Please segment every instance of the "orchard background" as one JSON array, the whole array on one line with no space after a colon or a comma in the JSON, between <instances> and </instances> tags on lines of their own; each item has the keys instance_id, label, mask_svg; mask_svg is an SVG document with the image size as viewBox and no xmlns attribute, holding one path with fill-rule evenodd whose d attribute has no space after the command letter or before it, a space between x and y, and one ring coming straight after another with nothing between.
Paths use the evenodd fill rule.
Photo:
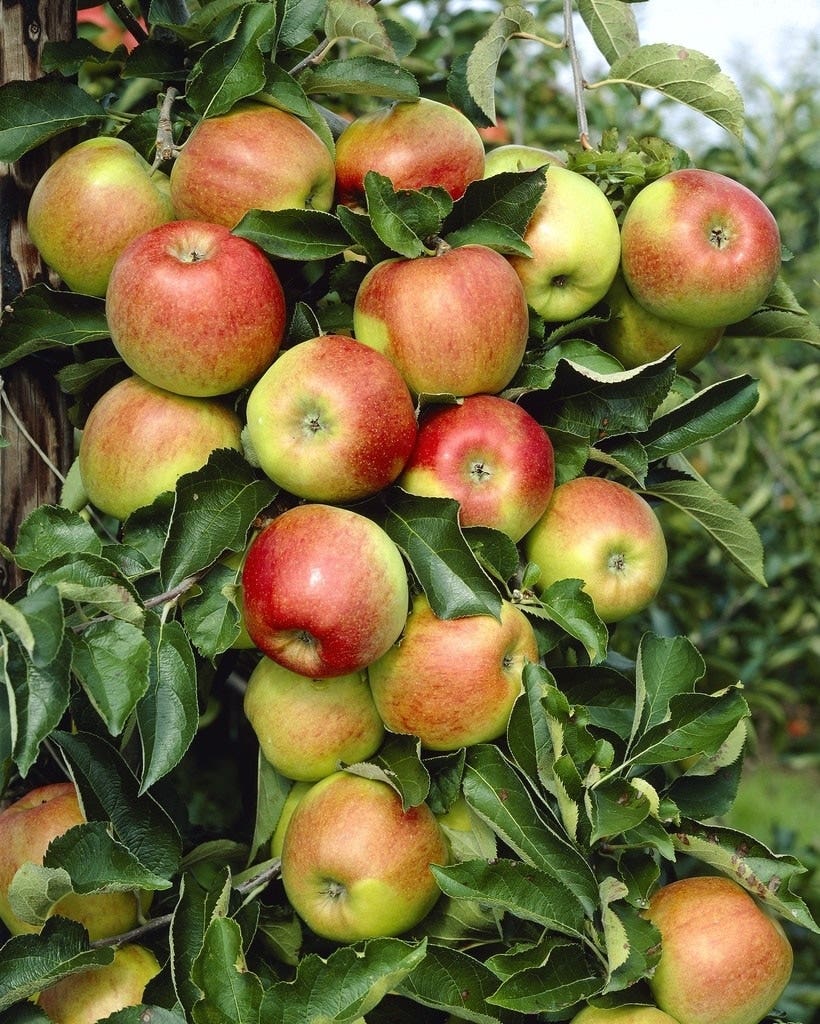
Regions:
<instances>
[{"instance_id":1,"label":"orchard background","mask_svg":"<svg viewBox=\"0 0 820 1024\"><path fill-rule=\"evenodd\" d=\"M160 1021L443 1021L449 1012L473 1021L568 1020L579 1000L641 992L654 941L637 911L657 879L713 870L781 880L765 897L785 921L796 955L795 975L780 1005L785 1020L818 1020L817 946L818 876L816 685L818 662L816 502L817 457L818 100L810 46L781 91L749 71L737 88L705 54L640 46L630 3L580 0L575 25L600 48L600 62L574 83L561 2L467 10L444 3L189 3L155 0L146 11L119 9L134 38L104 37L68 5L2 4L0 118L3 256L0 369L3 373L0 490L6 583L0 610L0 663L6 696L0 708L0 783L5 804L39 784L74 777L90 818L111 823L110 842L80 866L80 844L58 864L76 891L142 886L155 892L141 938L166 967L145 996ZM50 285L21 229L26 195L55 154L87 134L120 133L153 160L160 95L179 92L171 109L178 140L197 118L264 91L314 124L417 95L454 103L484 129L488 147L511 140L558 151L601 186L617 208L649 180L688 163L728 173L756 191L777 216L787 255L777 287L763 309L739 325L684 379L667 359L624 376L588 342L589 321L549 328L533 319L530 350L546 400L565 403L558 477L576 475L586 465L605 475L624 476L656 500L671 552L666 581L651 609L608 630L578 601L539 619L549 679L534 679L502 745L445 758L422 756L413 744L389 743L366 769L392 781L407 802L424 798L446 811L467 771L500 779L522 799L513 808L489 807L490 792L471 791L490 828L480 839L543 871L545 892L571 874L578 849L606 882L591 916L597 969L591 971L569 921L556 921L550 974L496 959L504 951L534 949L543 912L524 892L493 896L493 912L452 896L414 936L371 941L359 958L306 936L284 900L267 847L290 784L264 764L242 710L242 690L256 655L230 648L238 615L224 595L220 555L243 549L253 521L277 499L257 470L223 455L122 531L75 508L60 482L73 461L75 434L97 393L124 374L108 339L102 303ZM338 224L306 216L284 225L263 218L245 229L271 256L295 296L289 342L348 325L352 277L339 271L340 253L352 243ZM660 792L665 820L640 803L618 803L628 771L615 772L611 791L583 789L584 740L619 736L596 699L619 683L618 716L642 718L636 677L666 696L670 735L687 723L687 753L712 755L710 773L687 777L669 769L646 719L632 740L644 745L642 774ZM34 938L9 939L0 952L0 1021L44 1019L25 999L49 981L111 956L61 921ZM458 578L479 604L516 575L502 547L477 554L462 538L458 563L412 551L410 564L425 590ZM576 791L549 792L530 749L548 721L564 729ZM85 670L73 647L91 619L109 656L98 674ZM668 393L690 402L676 436L651 424ZM528 848L528 832L537 825L563 853L547 866ZM372 212L371 253L408 245ZM237 512L216 527L198 516L194 493ZM33 915L45 914L55 897L42 876L27 895ZM487 239L486 207L475 195L462 220ZM725 757L723 742L741 720L748 725L746 750ZM395 497L391 514L408 531L423 512ZM544 183L523 174L515 195L524 209ZM663 491L679 480L696 482L692 498L672 504ZM595 821L573 836L569 822L595 800ZM111 611L126 586L129 641ZM721 125L720 142L698 143L705 118ZM532 695L551 679L558 683L547 711ZM453 516L426 510L449 543ZM596 428L615 410L618 425L599 443ZM524 796L537 791L549 829ZM193 579L186 602L174 585ZM570 438L570 421L588 431Z\"/></svg>"}]
</instances>

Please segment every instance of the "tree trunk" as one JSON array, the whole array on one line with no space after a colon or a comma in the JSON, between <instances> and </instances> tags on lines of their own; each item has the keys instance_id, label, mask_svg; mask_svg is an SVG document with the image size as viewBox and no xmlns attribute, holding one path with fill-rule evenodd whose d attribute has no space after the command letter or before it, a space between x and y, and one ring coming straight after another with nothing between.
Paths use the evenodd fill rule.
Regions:
<instances>
[{"instance_id":1,"label":"tree trunk","mask_svg":"<svg viewBox=\"0 0 820 1024\"><path fill-rule=\"evenodd\" d=\"M0 448L0 542L13 549L21 522L34 508L44 503L54 503L59 497L61 482L30 441L34 441L57 469L64 473L73 459L73 432L65 414L63 395L53 377L28 360L4 370L0 383L0 435L8 441L8 447ZM14 164L0 164L0 309L4 309L24 289L39 280L47 280L47 273L25 230L25 216L32 189L47 167L69 143L64 135L39 147ZM71 39L75 31L76 3L71 0L0 0L0 83L41 78L40 57L44 42ZM24 577L13 563L0 557L0 595L21 583Z\"/></svg>"}]
</instances>

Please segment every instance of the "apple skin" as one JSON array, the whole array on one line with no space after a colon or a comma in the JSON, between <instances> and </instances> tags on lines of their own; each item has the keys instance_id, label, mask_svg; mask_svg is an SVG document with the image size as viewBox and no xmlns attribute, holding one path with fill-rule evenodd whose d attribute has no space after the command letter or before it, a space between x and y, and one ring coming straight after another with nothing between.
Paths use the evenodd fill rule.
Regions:
<instances>
[{"instance_id":1,"label":"apple skin","mask_svg":"<svg viewBox=\"0 0 820 1024\"><path fill-rule=\"evenodd\" d=\"M220 225L188 220L171 222L142 234L128 245L114 264L106 294L106 317L114 345L130 369L155 385L179 394L200 397L227 394L252 383L271 365L279 350L286 327L285 296L278 276L261 249Z\"/></svg>"},{"instance_id":2,"label":"apple skin","mask_svg":"<svg viewBox=\"0 0 820 1024\"><path fill-rule=\"evenodd\" d=\"M270 849L272 857L281 857L285 834L290 821L297 806L301 799L314 784L313 782L295 781L288 792L283 805L271 839Z\"/></svg>"},{"instance_id":3,"label":"apple skin","mask_svg":"<svg viewBox=\"0 0 820 1024\"><path fill-rule=\"evenodd\" d=\"M462 526L484 526L499 530L517 542L526 534L545 511L554 487L554 456L552 444L543 427L518 404L496 395L474 395L464 398L460 404L430 407L423 413L415 447L398 483L410 493L425 496L454 498L460 502L459 519Z\"/></svg>"},{"instance_id":4,"label":"apple skin","mask_svg":"<svg viewBox=\"0 0 820 1024\"><path fill-rule=\"evenodd\" d=\"M679 372L686 372L716 347L724 332L724 327L694 327L662 319L641 306L629 291L623 278L619 272L604 300L610 308L610 320L595 327L595 340L603 349L616 357L627 370L657 360L676 348L675 361Z\"/></svg>"},{"instance_id":5,"label":"apple skin","mask_svg":"<svg viewBox=\"0 0 820 1024\"><path fill-rule=\"evenodd\" d=\"M459 199L472 181L482 178L484 169L484 144L478 131L465 115L455 108L431 99L422 98L416 101L401 101L355 118L342 132L336 143L335 165L337 202L352 206L363 206L365 200L364 177L371 170L391 179L394 189L420 189L427 186L436 186L445 189L453 199Z\"/></svg>"},{"instance_id":6,"label":"apple skin","mask_svg":"<svg viewBox=\"0 0 820 1024\"><path fill-rule=\"evenodd\" d=\"M429 750L448 751L497 738L505 731L514 702L523 690L522 675L525 662L537 662L539 655L536 637L527 617L512 603L503 600L500 621L490 614L446 620L436 617L424 595L417 595L400 642L369 667L368 674L375 704L388 731L416 736Z\"/></svg>"},{"instance_id":7,"label":"apple skin","mask_svg":"<svg viewBox=\"0 0 820 1024\"><path fill-rule=\"evenodd\" d=\"M756 1024L773 1008L789 981L793 965L793 950L779 921L768 915L746 889L729 878L718 876L696 876L678 880L662 887L654 893L644 914L660 931L662 942L661 958L649 982L655 1002L681 1024Z\"/></svg>"},{"instance_id":8,"label":"apple skin","mask_svg":"<svg viewBox=\"0 0 820 1024\"><path fill-rule=\"evenodd\" d=\"M570 1024L680 1024L675 1019L656 1007L648 1005L629 1004L606 1008L602 1007L586 1006L573 1017Z\"/></svg>"},{"instance_id":9,"label":"apple skin","mask_svg":"<svg viewBox=\"0 0 820 1024\"><path fill-rule=\"evenodd\" d=\"M356 295L353 314L354 334L358 340L390 357L414 394L452 394L460 397L478 393L496 394L509 383L522 361L529 332L529 316L522 286L505 257L482 245L467 245L446 250L432 257L388 259L377 264L365 276Z\"/></svg>"},{"instance_id":10,"label":"apple skin","mask_svg":"<svg viewBox=\"0 0 820 1024\"><path fill-rule=\"evenodd\" d=\"M545 191L530 220L522 238L532 249L532 257L510 256L510 262L522 281L529 305L547 322L565 322L579 317L604 297L618 270L620 259L620 231L614 212L607 198L594 182L577 172L555 165L548 168Z\"/></svg>"},{"instance_id":11,"label":"apple skin","mask_svg":"<svg viewBox=\"0 0 820 1024\"><path fill-rule=\"evenodd\" d=\"M122 520L138 508L150 504L162 492L174 489L180 476L201 468L216 449L231 448L241 452L241 420L234 411L216 399L185 397L157 388L137 376L131 376L116 384L102 395L91 409L81 436L78 455L80 477L89 501L104 513Z\"/></svg>"},{"instance_id":12,"label":"apple skin","mask_svg":"<svg viewBox=\"0 0 820 1024\"><path fill-rule=\"evenodd\" d=\"M244 697L244 712L256 735L264 756L280 774L295 781L314 782L339 769L342 763L349 764L367 759L377 751L384 737L384 727L376 709L365 672L357 672L334 678L314 679L297 674L267 658L262 658L250 674Z\"/></svg>"},{"instance_id":13,"label":"apple skin","mask_svg":"<svg viewBox=\"0 0 820 1024\"><path fill-rule=\"evenodd\" d=\"M563 166L564 162L558 155L547 150L537 147L510 143L494 148L486 154L483 178L488 178L500 173L512 171L517 172L534 169L547 164Z\"/></svg>"},{"instance_id":14,"label":"apple skin","mask_svg":"<svg viewBox=\"0 0 820 1024\"><path fill-rule=\"evenodd\" d=\"M23 921L14 914L8 902L8 890L17 869L27 861L40 865L51 841L75 826L85 823L73 783L67 782L49 784L35 788L0 812L0 918L12 934L35 933L38 928ZM55 906L53 913L79 922L87 929L91 941L125 933L137 925L139 916L139 901L137 892L112 892L84 894L71 893L63 897Z\"/></svg>"},{"instance_id":15,"label":"apple skin","mask_svg":"<svg viewBox=\"0 0 820 1024\"><path fill-rule=\"evenodd\" d=\"M370 938L398 935L414 927L428 914L441 894L429 865L447 865L448 846L432 810L424 803L404 811L398 793L387 783L341 771L316 783L300 799L287 827L282 848L282 880L286 894L295 911L316 934L337 942L348 943Z\"/></svg>"},{"instance_id":16,"label":"apple skin","mask_svg":"<svg viewBox=\"0 0 820 1024\"><path fill-rule=\"evenodd\" d=\"M172 220L174 216L166 174L153 169L130 144L119 138L102 136L77 143L55 160L39 180L31 196L27 214L27 231L44 262L55 271L71 291L104 297L111 271L117 258L129 242L145 231Z\"/></svg>"},{"instance_id":17,"label":"apple skin","mask_svg":"<svg viewBox=\"0 0 820 1024\"><path fill-rule=\"evenodd\" d=\"M178 219L197 219L233 228L249 210L313 209L328 212L334 201L335 169L333 156L317 134L296 116L261 102L244 101L225 114L200 120L181 148L170 173L171 197Z\"/></svg>"},{"instance_id":18,"label":"apple skin","mask_svg":"<svg viewBox=\"0 0 820 1024\"><path fill-rule=\"evenodd\" d=\"M273 660L299 674L313 678L326 678L360 671L381 656L398 639L406 619L409 600L406 569L398 548L376 522L347 508L313 503L291 507L264 527L249 544L242 579L246 629L257 647Z\"/></svg>"},{"instance_id":19,"label":"apple skin","mask_svg":"<svg viewBox=\"0 0 820 1024\"><path fill-rule=\"evenodd\" d=\"M768 207L749 188L717 172L700 169L678 169L652 182L639 192L625 214L621 230L623 275L632 294L639 303L658 317L700 328L724 326L744 319L762 305L779 273L782 260L778 224Z\"/></svg>"},{"instance_id":20,"label":"apple skin","mask_svg":"<svg viewBox=\"0 0 820 1024\"><path fill-rule=\"evenodd\" d=\"M113 963L67 976L41 992L36 1003L55 1024L94 1024L120 1009L141 1004L146 985L162 969L152 950L136 944L126 944L115 949Z\"/></svg>"},{"instance_id":21,"label":"apple skin","mask_svg":"<svg viewBox=\"0 0 820 1024\"><path fill-rule=\"evenodd\" d=\"M329 334L304 341L283 352L254 386L247 401L246 432L253 458L273 481L296 496L314 501L349 502L369 497L391 484L402 470L416 441L417 427L413 399L398 369L386 356L346 336Z\"/></svg>"},{"instance_id":22,"label":"apple skin","mask_svg":"<svg viewBox=\"0 0 820 1024\"><path fill-rule=\"evenodd\" d=\"M523 540L526 558L540 567L541 573L536 585L539 592L561 579L579 579L584 581L584 589L592 599L598 616L605 622L616 622L647 607L655 597L663 581L667 565L667 548L662 528L651 506L636 492L612 480L595 477L579 477L556 486L545 513Z\"/></svg>"}]
</instances>

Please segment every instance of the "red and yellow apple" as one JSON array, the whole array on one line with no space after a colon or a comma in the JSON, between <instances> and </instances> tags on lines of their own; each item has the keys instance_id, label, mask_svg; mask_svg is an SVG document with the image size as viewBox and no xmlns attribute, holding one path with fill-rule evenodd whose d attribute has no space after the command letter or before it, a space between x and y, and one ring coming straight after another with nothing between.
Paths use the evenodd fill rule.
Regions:
<instances>
[{"instance_id":1,"label":"red and yellow apple","mask_svg":"<svg viewBox=\"0 0 820 1024\"><path fill-rule=\"evenodd\" d=\"M270 848L271 856L280 858L288 825L297 806L305 794L315 783L311 782L295 781L288 792L281 809L271 840Z\"/></svg>"},{"instance_id":2,"label":"red and yellow apple","mask_svg":"<svg viewBox=\"0 0 820 1024\"><path fill-rule=\"evenodd\" d=\"M543 427L519 405L502 397L493 395L472 395L458 404L430 406L423 412L415 447L398 482L406 490L416 495L452 498L460 502L459 519L462 526L485 526L502 531L517 542L526 534L545 511L554 488L554 456L551 442Z\"/></svg>"},{"instance_id":3,"label":"red and yellow apple","mask_svg":"<svg viewBox=\"0 0 820 1024\"><path fill-rule=\"evenodd\" d=\"M424 803L404 810L398 793L385 782L338 771L313 785L300 799L290 819L282 847L282 880L287 897L299 917L318 935L337 942L348 943L375 937L400 935L418 924L432 908L441 894L429 865L445 865L448 860L447 844L432 810Z\"/></svg>"},{"instance_id":4,"label":"red and yellow apple","mask_svg":"<svg viewBox=\"0 0 820 1024\"><path fill-rule=\"evenodd\" d=\"M147 232L132 241L120 255L112 271L106 295L106 317L115 347L131 370L156 386L184 395L204 397L230 393L254 382L270 365L279 351L286 325L285 297L279 278L262 250L220 225L190 220L172 222Z\"/></svg>"},{"instance_id":5,"label":"red and yellow apple","mask_svg":"<svg viewBox=\"0 0 820 1024\"><path fill-rule=\"evenodd\" d=\"M186 397L158 388L137 376L130 376L106 391L93 406L81 435L78 456L79 473L87 499L101 511L122 520L137 509L152 503L159 494L174 489L180 476L203 467L215 450L227 447L241 452L241 420L233 410L217 399Z\"/></svg>"},{"instance_id":6,"label":"red and yellow apple","mask_svg":"<svg viewBox=\"0 0 820 1024\"><path fill-rule=\"evenodd\" d=\"M680 1024L675 1019L656 1007L650 1005L636 1004L624 1004L611 1007L597 1007L589 1005L580 1010L572 1019L570 1024Z\"/></svg>"},{"instance_id":7,"label":"red and yellow apple","mask_svg":"<svg viewBox=\"0 0 820 1024\"><path fill-rule=\"evenodd\" d=\"M509 383L522 361L529 331L527 304L520 281L504 256L482 245L466 245L415 259L394 258L380 262L367 273L355 297L353 317L354 333L358 340L390 357L414 394L450 394L459 396L499 392Z\"/></svg>"}]
</instances>

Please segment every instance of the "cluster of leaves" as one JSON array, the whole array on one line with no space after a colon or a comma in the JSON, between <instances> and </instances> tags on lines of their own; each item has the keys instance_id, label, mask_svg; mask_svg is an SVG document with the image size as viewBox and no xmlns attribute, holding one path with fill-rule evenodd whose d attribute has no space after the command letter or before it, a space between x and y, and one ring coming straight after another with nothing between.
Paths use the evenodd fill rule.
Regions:
<instances>
[{"instance_id":1,"label":"cluster of leaves","mask_svg":"<svg viewBox=\"0 0 820 1024\"><path fill-rule=\"evenodd\" d=\"M739 784L748 705L739 682L707 686L703 659L689 640L645 631L628 655L613 652L614 634L599 620L578 581L559 582L537 600L515 544L491 530L459 528L456 503L386 490L366 508L403 551L413 578L442 618L497 612L502 597L516 601L537 628L544 664L530 667L504 739L432 757L411 737L391 736L369 764L349 767L389 781L408 807L425 800L440 815L465 800L473 828L448 830L455 862L435 871L443 896L431 916L411 935L334 949L303 930L285 901L266 851L290 785L263 760L238 721L235 682L254 655L238 655L237 571L223 556L244 550L255 523L292 502L237 453L224 451L123 524L92 520L84 510L47 505L29 515L9 556L29 574L25 585L0 603L0 673L8 698L0 709L1 788L23 787L61 766L78 786L89 822L52 846L42 868L16 879L14 908L42 932L8 939L0 963L0 1008L11 1022L33 1012L23 1001L54 979L111 959L111 950L48 911L68 892L147 889L155 899L141 940L154 944L166 966L145 995L155 1021L266 1021L440 1020L447 1012L477 1023L566 1018L586 998L639 999L658 954L658 932L640 916L649 894L684 855L738 880L791 923L818 930L792 885L802 865L733 830L704 824L730 808ZM156 141L158 113L145 85L183 92L175 109L179 131L250 96L305 118L332 148L334 120L327 110L347 99L411 99L440 84L412 64L416 41L406 21L354 0L260 3L214 0L184 12L171 0L152 0L149 37L131 53L101 54L87 39L45 47L43 80L0 88L0 158L10 161L68 128L114 131L130 84L141 83L121 134L150 157ZM621 478L650 498L692 519L756 586L764 583L763 548L750 520L697 472L685 453L740 424L758 401L757 383L745 373L703 387L676 374L672 356L627 372L590 339L605 309L560 327L534 320L526 358L507 393L535 414L554 442L558 482L588 471ZM526 256L523 229L549 178L544 169L475 182L455 204L442 190L398 191L375 172L367 176L367 210L250 212L235 230L270 254L292 299L288 344L349 323L350 301L367 267L388 255L420 256L438 245L477 242ZM56 368L79 427L93 394L125 371L110 345L102 301L38 285L24 292L5 315L0 340L0 369L27 357ZM611 67L608 81L658 89L739 132L743 107L734 87L704 55L639 45L629 4L586 1L578 10ZM508 46L541 39L540 17L514 6L489 19L476 45L446 59L448 96L480 124L494 120L493 93ZM184 794L211 715L223 725L215 756L240 762L254 790L255 814L201 837ZM620 211L644 183L687 161L686 154L655 138L620 143L613 130L597 149L569 153L569 165L595 179ZM737 331L814 340L817 331L781 281L763 308ZM119 65L120 98L99 100L66 76ZM116 1018L138 1021L139 1009Z\"/></svg>"}]
</instances>

